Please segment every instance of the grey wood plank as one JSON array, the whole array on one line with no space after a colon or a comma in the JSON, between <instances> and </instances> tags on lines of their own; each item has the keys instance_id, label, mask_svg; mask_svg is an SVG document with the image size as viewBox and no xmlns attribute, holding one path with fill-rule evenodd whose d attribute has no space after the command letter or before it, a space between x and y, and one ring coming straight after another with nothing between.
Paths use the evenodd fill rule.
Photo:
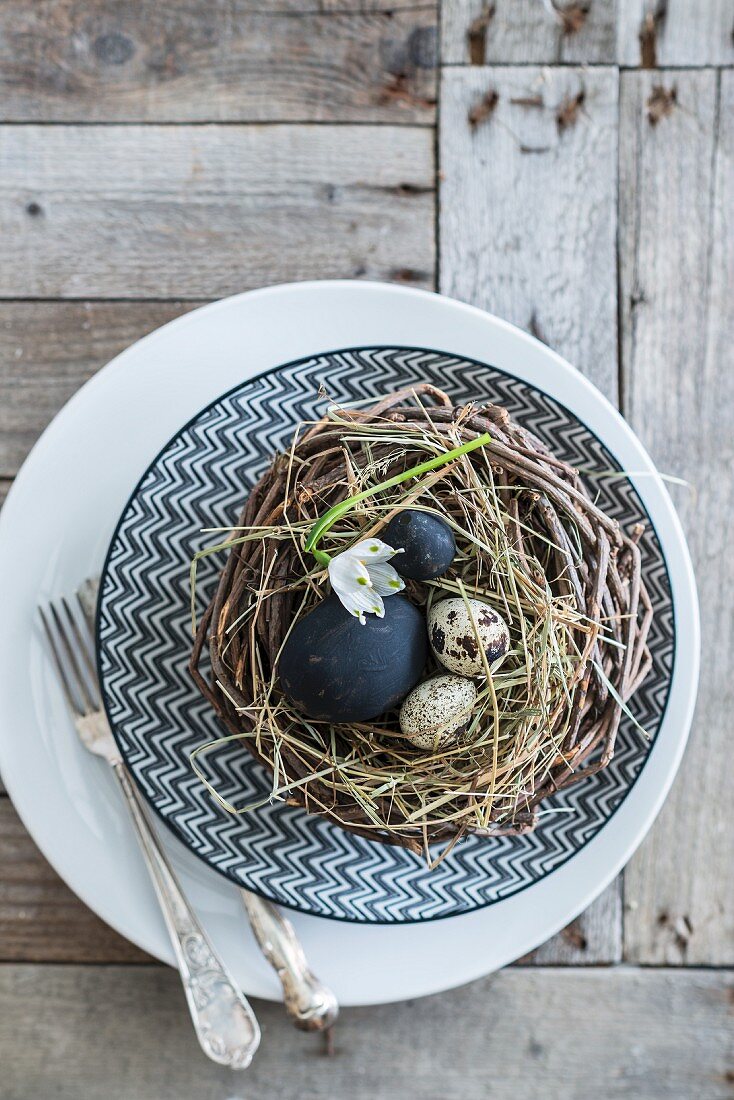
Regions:
<instances>
[{"instance_id":1,"label":"grey wood plank","mask_svg":"<svg viewBox=\"0 0 734 1100\"><path fill-rule=\"evenodd\" d=\"M434 139L430 129L386 126L26 126L0 126L0 231L4 254L0 277L0 297L90 297L215 297L282 280L349 276L404 280L420 286L432 286L434 261Z\"/></svg>"},{"instance_id":2,"label":"grey wood plank","mask_svg":"<svg viewBox=\"0 0 734 1100\"><path fill-rule=\"evenodd\" d=\"M0 477L13 477L39 435L71 395L98 369L131 343L190 308L186 303L128 302L0 302Z\"/></svg>"},{"instance_id":3,"label":"grey wood plank","mask_svg":"<svg viewBox=\"0 0 734 1100\"><path fill-rule=\"evenodd\" d=\"M411 1003L344 1011L334 1033L335 1057L322 1057L319 1037L295 1032L279 1006L255 1002L264 1040L246 1075L211 1065L196 1047L176 974L162 967L7 966L0 968L0 1042L4 1100L33 1100L53 1094L59 1100L178 1100L182 1097L227 1100L271 1097L275 1100L397 1100L487 1100L509 1100L541 1092L545 1100L587 1100L591 1097L661 1100L716 1100L731 1096L732 1031L729 1020L734 984L731 971L509 970L457 991Z\"/></svg>"},{"instance_id":4,"label":"grey wood plank","mask_svg":"<svg viewBox=\"0 0 734 1100\"><path fill-rule=\"evenodd\" d=\"M72 394L104 364L137 339L191 308L193 303L123 302L25 302L0 302L0 509L9 492L14 475L43 430ZM69 958L84 961L73 952L90 948L95 961L135 960L144 956L90 915L70 891L65 891L65 899L57 914L66 921L66 912L76 907L83 915L73 917L73 924L80 929L80 938L69 940L65 929L27 917L25 905L13 909L0 905L0 956L4 941L17 945L17 958ZM25 852L29 867L35 863L34 879L44 884L58 881L28 837ZM8 883L3 859L10 858L0 839L0 883ZM105 931L87 938L91 919ZM46 915L56 912L54 906L43 906ZM5 791L0 776L0 795Z\"/></svg>"},{"instance_id":5,"label":"grey wood plank","mask_svg":"<svg viewBox=\"0 0 734 1100\"><path fill-rule=\"evenodd\" d=\"M734 225L734 73L690 72L624 73L621 102L620 242L625 405L628 417L662 470L688 479L693 488L675 494L697 572L702 616L703 654L698 710L687 754L671 794L653 830L626 871L625 957L636 961L721 964L734 961L734 837L731 826L734 780L730 717L734 709L734 647L731 594L733 581L730 548L734 535Z\"/></svg>"},{"instance_id":6,"label":"grey wood plank","mask_svg":"<svg viewBox=\"0 0 734 1100\"><path fill-rule=\"evenodd\" d=\"M276 13L284 11L295 14L348 12L349 13L392 12L430 6L433 0L239 0L243 10L264 13ZM201 0L193 0L194 4L199 4Z\"/></svg>"},{"instance_id":7,"label":"grey wood plank","mask_svg":"<svg viewBox=\"0 0 734 1100\"><path fill-rule=\"evenodd\" d=\"M538 335L578 366L615 401L617 396L615 235L616 213L616 78L613 70L547 72L536 68L446 68L441 90L440 290L484 307ZM602 963L618 961L621 954L621 887L617 881L570 926L523 961L533 963ZM487 115L472 125L469 115L484 103Z\"/></svg>"},{"instance_id":8,"label":"grey wood plank","mask_svg":"<svg viewBox=\"0 0 734 1100\"><path fill-rule=\"evenodd\" d=\"M614 63L616 53L616 16L617 0L443 0L441 23L441 56L443 64L526 63Z\"/></svg>"},{"instance_id":9,"label":"grey wood plank","mask_svg":"<svg viewBox=\"0 0 734 1100\"><path fill-rule=\"evenodd\" d=\"M529 955L519 960L517 965L549 965L580 966L617 963L622 959L622 877L620 876L578 917L559 933Z\"/></svg>"},{"instance_id":10,"label":"grey wood plank","mask_svg":"<svg viewBox=\"0 0 734 1100\"><path fill-rule=\"evenodd\" d=\"M698 66L734 64L734 8L730 0L632 0L618 0L619 8L618 33L619 42L618 55L620 64L631 66Z\"/></svg>"},{"instance_id":11,"label":"grey wood plank","mask_svg":"<svg viewBox=\"0 0 734 1100\"><path fill-rule=\"evenodd\" d=\"M11 960L55 962L139 962L148 960L148 956L115 932L88 909L61 880L41 855L17 816L8 797L0 796L0 962ZM0 1053L0 1064L4 1064L6 1058Z\"/></svg>"},{"instance_id":12,"label":"grey wood plank","mask_svg":"<svg viewBox=\"0 0 734 1100\"><path fill-rule=\"evenodd\" d=\"M615 255L617 145L617 76L612 68L550 70L532 67L449 67L442 73L440 123L440 291L477 304L537 335L570 360L615 400L616 393L617 343ZM481 116L496 94L496 105Z\"/></svg>"},{"instance_id":13,"label":"grey wood plank","mask_svg":"<svg viewBox=\"0 0 734 1100\"><path fill-rule=\"evenodd\" d=\"M0 118L15 121L356 121L431 122L435 107L436 0L422 0L414 5L346 2L253 2L249 0L146 0L127 5L112 0L7 0L0 7Z\"/></svg>"}]
</instances>

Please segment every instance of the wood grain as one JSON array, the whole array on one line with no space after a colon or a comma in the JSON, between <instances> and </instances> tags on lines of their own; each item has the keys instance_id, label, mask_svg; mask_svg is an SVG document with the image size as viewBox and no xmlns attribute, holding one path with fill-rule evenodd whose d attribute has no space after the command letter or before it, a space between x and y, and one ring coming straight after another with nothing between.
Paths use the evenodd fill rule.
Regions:
<instances>
[{"instance_id":1,"label":"wood grain","mask_svg":"<svg viewBox=\"0 0 734 1100\"><path fill-rule=\"evenodd\" d=\"M626 872L625 954L633 961L720 964L734 961L734 840L730 816L734 793L730 716L734 708L734 642L730 592L733 582L730 547L734 538L734 357L734 73L694 72L624 73L622 85L621 114L620 238L624 384L627 415L661 469L689 480L691 491L677 491L676 500L688 537L698 581L702 615L703 657L697 716L684 764L657 824ZM649 117L658 87L668 92L670 109L653 125Z\"/></svg>"},{"instance_id":2,"label":"wood grain","mask_svg":"<svg viewBox=\"0 0 734 1100\"><path fill-rule=\"evenodd\" d=\"M447 68L443 73L440 121L440 166L443 179L440 206L440 291L479 305L537 335L577 366L614 400L616 396L617 342L615 252L617 147L617 77L610 68L549 70L532 67ZM496 104L486 113L496 95Z\"/></svg>"},{"instance_id":3,"label":"wood grain","mask_svg":"<svg viewBox=\"0 0 734 1100\"><path fill-rule=\"evenodd\" d=\"M324 1058L319 1037L295 1032L278 1005L254 1003L263 1029L262 1046L246 1075L215 1067L202 1056L193 1037L177 975L163 967L14 966L0 967L0 1049L13 1053L3 1066L3 1100L33 1100L52 1095L59 1100L180 1100L181 1096L225 1100L273 1097L279 1100L341 1100L350 1095L375 1100L487 1100L511 1100L540 1091L545 1100L634 1099L653 1100L722 1100L731 1096L733 976L729 971L509 970L458 991L412 1003L343 1011L334 1033L334 1057Z\"/></svg>"},{"instance_id":4,"label":"wood grain","mask_svg":"<svg viewBox=\"0 0 734 1100\"><path fill-rule=\"evenodd\" d=\"M614 63L616 51L616 0L560 0L554 4L549 0L443 0L441 23L441 56L443 64L526 63Z\"/></svg>"},{"instance_id":5,"label":"wood grain","mask_svg":"<svg viewBox=\"0 0 734 1100\"><path fill-rule=\"evenodd\" d=\"M0 275L0 297L157 297L216 297L281 280L338 277L398 279L429 288L434 280L434 143L430 130L410 127L236 126L27 126L0 126L0 231L4 255Z\"/></svg>"},{"instance_id":6,"label":"wood grain","mask_svg":"<svg viewBox=\"0 0 734 1100\"><path fill-rule=\"evenodd\" d=\"M734 10L730 0L666 0L665 4L657 0L618 0L619 8L618 33L618 55L620 63L629 66L684 66L729 65L734 64Z\"/></svg>"},{"instance_id":7,"label":"wood grain","mask_svg":"<svg viewBox=\"0 0 734 1100\"><path fill-rule=\"evenodd\" d=\"M440 162L443 177L440 207L440 290L483 307L534 333L570 359L615 401L617 397L617 345L615 252L616 197L616 79L612 70L548 72L533 68L476 68L448 68L443 75L441 103ZM577 920L524 961L543 964L608 963L621 958L621 887L616 882ZM496 92L496 106L472 125L469 113L491 102Z\"/></svg>"},{"instance_id":8,"label":"wood grain","mask_svg":"<svg viewBox=\"0 0 734 1100\"><path fill-rule=\"evenodd\" d=\"M125 302L111 303L87 302L0 302L0 479L13 477L41 432L72 394L98 369L131 343L190 308L186 303Z\"/></svg>"},{"instance_id":9,"label":"wood grain","mask_svg":"<svg viewBox=\"0 0 734 1100\"><path fill-rule=\"evenodd\" d=\"M140 962L150 958L113 931L80 902L42 857L17 816L9 799L3 795L0 799L0 962L11 960L67 962ZM0 1039L0 1052L7 1049Z\"/></svg>"},{"instance_id":10,"label":"wood grain","mask_svg":"<svg viewBox=\"0 0 734 1100\"><path fill-rule=\"evenodd\" d=\"M341 3L255 3L250 0L211 3L206 0L142 0L131 5L109 0L6 0L0 7L0 118L7 121L308 121L431 122L435 108L437 2L428 0L412 5Z\"/></svg>"}]
</instances>

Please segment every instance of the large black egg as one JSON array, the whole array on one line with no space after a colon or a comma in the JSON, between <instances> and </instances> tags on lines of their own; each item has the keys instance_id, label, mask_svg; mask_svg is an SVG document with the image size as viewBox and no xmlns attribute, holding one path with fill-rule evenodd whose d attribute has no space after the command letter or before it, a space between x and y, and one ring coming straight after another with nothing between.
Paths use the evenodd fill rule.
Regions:
<instances>
[{"instance_id":1,"label":"large black egg","mask_svg":"<svg viewBox=\"0 0 734 1100\"><path fill-rule=\"evenodd\" d=\"M447 523L438 516L417 510L406 509L394 516L380 536L391 547L405 551L391 559L391 563L402 576L421 581L433 579L444 574L450 566L456 554L456 546L453 532Z\"/></svg>"},{"instance_id":2,"label":"large black egg","mask_svg":"<svg viewBox=\"0 0 734 1100\"><path fill-rule=\"evenodd\" d=\"M282 690L295 707L310 717L336 723L367 721L397 705L420 679L427 659L427 630L424 616L409 600L397 594L384 599L385 615L382 619L369 613L364 624L346 610L333 593L296 625L281 653L278 668Z\"/></svg>"}]
</instances>

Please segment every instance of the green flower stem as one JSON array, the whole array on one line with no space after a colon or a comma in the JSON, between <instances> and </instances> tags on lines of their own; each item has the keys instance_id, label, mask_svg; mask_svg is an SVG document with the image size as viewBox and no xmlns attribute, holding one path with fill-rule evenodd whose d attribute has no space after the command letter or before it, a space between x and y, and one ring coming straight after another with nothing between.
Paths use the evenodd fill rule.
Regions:
<instances>
[{"instance_id":1,"label":"green flower stem","mask_svg":"<svg viewBox=\"0 0 734 1100\"><path fill-rule=\"evenodd\" d=\"M305 550L312 553L317 562L325 567L329 564L330 556L325 552L316 548L318 542L329 529L343 516L359 503L387 489L394 487L411 478L420 476L441 466L490 442L491 438L489 432L461 446L452 449L400 473L375 486L369 488L342 501L334 506L316 521L310 532L305 545Z\"/></svg>"}]
</instances>

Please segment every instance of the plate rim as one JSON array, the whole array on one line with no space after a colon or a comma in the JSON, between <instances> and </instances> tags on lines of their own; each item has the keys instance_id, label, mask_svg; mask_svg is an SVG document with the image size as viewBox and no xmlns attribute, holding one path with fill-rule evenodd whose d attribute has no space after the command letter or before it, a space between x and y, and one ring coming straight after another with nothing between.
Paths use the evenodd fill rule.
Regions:
<instances>
[{"instance_id":1,"label":"plate rim","mask_svg":"<svg viewBox=\"0 0 734 1100\"><path fill-rule=\"evenodd\" d=\"M206 854L193 846L175 818L166 816L148 793L136 771L128 763L126 746L111 715L102 660L102 646L100 638L105 586L119 534L131 506L137 498L146 479L181 437L217 406L250 384L290 368L298 368L317 356L313 354L279 363L249 376L207 402L171 435L153 457L130 493L120 513L111 536L100 575L99 596L95 612L95 659L103 706L114 737L124 761L146 804L159 820L196 859L234 886L245 889L292 912L350 925L385 926L422 925L451 919L482 911L522 894L552 876L580 855L594 837L605 830L628 798L649 762L656 738L649 746L640 769L610 814L588 840L540 878L526 883L506 896L496 898L454 912L390 919L376 917L368 919L331 912L315 911L242 882L231 870L209 861ZM671 671L665 686L665 697L658 724L658 732L662 727L668 711L679 645L678 614L666 549L638 487L626 472L613 446L596 433L583 418L545 388L526 381L510 371L483 360L447 350L422 346L372 343L324 350L316 354L326 357L374 351L419 352L463 360L473 366L484 367L508 378L520 381L558 406L608 452L625 478L654 534L659 549L670 594L670 605L673 624ZM597 395L605 396L591 384Z\"/></svg>"}]
</instances>

